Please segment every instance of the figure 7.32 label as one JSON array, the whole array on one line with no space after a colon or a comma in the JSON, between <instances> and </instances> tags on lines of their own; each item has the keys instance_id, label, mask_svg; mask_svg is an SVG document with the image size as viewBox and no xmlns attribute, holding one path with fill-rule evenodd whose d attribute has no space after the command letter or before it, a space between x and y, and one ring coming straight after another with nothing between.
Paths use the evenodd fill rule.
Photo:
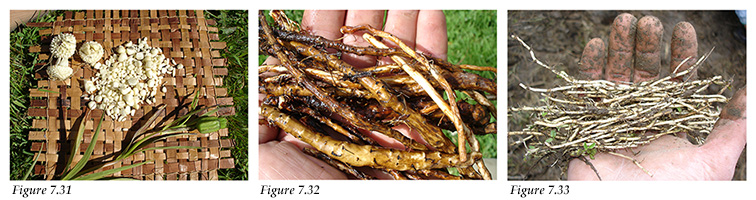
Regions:
<instances>
[{"instance_id":1,"label":"figure 7.32 label","mask_svg":"<svg viewBox=\"0 0 756 200\"><path fill-rule=\"evenodd\" d=\"M299 185L296 187L274 187L270 185L262 185L261 195L269 195L272 199L280 195L315 195L319 194L320 185Z\"/></svg>"},{"instance_id":2,"label":"figure 7.32 label","mask_svg":"<svg viewBox=\"0 0 756 200\"><path fill-rule=\"evenodd\" d=\"M570 191L569 185L548 185L548 187L524 187L521 185L512 185L510 194L514 195L518 195L519 197L524 198L530 195L568 195Z\"/></svg>"}]
</instances>

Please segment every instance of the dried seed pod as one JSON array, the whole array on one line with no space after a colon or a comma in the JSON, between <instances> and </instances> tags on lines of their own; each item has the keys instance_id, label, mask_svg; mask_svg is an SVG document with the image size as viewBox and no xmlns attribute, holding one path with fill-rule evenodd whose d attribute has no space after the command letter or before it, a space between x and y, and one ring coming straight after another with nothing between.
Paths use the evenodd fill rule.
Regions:
<instances>
[{"instance_id":1,"label":"dried seed pod","mask_svg":"<svg viewBox=\"0 0 756 200\"><path fill-rule=\"evenodd\" d=\"M211 133L227 127L227 119L222 117L216 117L204 116L200 118L199 118L196 124L196 129L201 133Z\"/></svg>"},{"instance_id":2,"label":"dried seed pod","mask_svg":"<svg viewBox=\"0 0 756 200\"><path fill-rule=\"evenodd\" d=\"M91 41L83 43L79 49L79 55L82 60L91 65L93 65L101 59L104 54L104 51L102 45L97 42L93 41Z\"/></svg>"},{"instance_id":3,"label":"dried seed pod","mask_svg":"<svg viewBox=\"0 0 756 200\"><path fill-rule=\"evenodd\" d=\"M76 39L74 35L69 33L62 33L55 36L52 40L50 46L50 50L53 56L60 59L67 59L71 57L75 53L76 43Z\"/></svg>"},{"instance_id":4,"label":"dried seed pod","mask_svg":"<svg viewBox=\"0 0 756 200\"><path fill-rule=\"evenodd\" d=\"M73 71L73 70L69 65L69 64L68 60L64 59L59 59L54 65L48 66L47 71L48 74L52 80L59 80L63 81L67 79L72 75Z\"/></svg>"}]
</instances>

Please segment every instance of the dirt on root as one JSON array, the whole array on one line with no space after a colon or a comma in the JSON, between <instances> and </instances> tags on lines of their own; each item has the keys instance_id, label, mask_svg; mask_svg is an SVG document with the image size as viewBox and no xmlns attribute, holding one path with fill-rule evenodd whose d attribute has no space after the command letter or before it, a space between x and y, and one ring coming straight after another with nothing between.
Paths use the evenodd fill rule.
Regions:
<instances>
[{"instance_id":1,"label":"dirt on root","mask_svg":"<svg viewBox=\"0 0 756 200\"><path fill-rule=\"evenodd\" d=\"M716 46L712 54L698 70L698 78L705 78L721 75L725 80L732 79L733 89L725 91L724 95L729 98L739 89L746 85L746 62L745 27L738 19L734 11L508 11L508 17L508 103L509 107L533 106L539 102L539 96L531 92L527 92L517 85L521 83L538 88L551 88L564 83L551 72L533 63L527 50L509 35L516 34L532 47L538 59L550 66L576 76L580 59L584 46L593 38L601 38L604 42L608 41L610 26L616 16L622 13L631 13L638 19L647 15L653 15L661 21L664 27L662 43L662 66L670 65L670 43L673 26L679 22L687 21L695 27L698 39L698 56L702 55ZM559 163L555 163L554 156L538 159L523 159L525 149L520 145L508 145L508 180L562 180L567 179ZM509 130L521 130L527 122L529 116L508 115ZM746 180L746 151L744 150L738 162L733 180ZM667 76L671 70L665 66L661 68L660 77ZM510 138L507 143L511 144L515 141ZM706 93L713 93L715 89L711 89Z\"/></svg>"}]
</instances>

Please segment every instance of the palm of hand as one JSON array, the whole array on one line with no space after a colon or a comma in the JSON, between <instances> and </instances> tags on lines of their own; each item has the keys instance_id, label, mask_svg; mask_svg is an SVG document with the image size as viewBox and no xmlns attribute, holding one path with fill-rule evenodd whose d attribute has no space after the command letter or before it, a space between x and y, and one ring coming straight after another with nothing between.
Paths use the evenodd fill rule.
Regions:
<instances>
[{"instance_id":1,"label":"palm of hand","mask_svg":"<svg viewBox=\"0 0 756 200\"><path fill-rule=\"evenodd\" d=\"M724 108L720 119L704 145L698 146L692 144L683 138L669 135L660 138L644 146L616 152L633 158L654 176L650 176L628 159L607 153L597 153L594 160L589 160L596 170L579 159L574 159L569 163L568 176L569 180L599 180L598 174L602 180L728 180L732 178L737 160L745 144L745 87L737 92L728 105ZM615 19L610 39L608 58L605 57L603 43L600 39L593 39L584 50L581 66L583 74L594 79L606 78L613 81L645 81L658 77L661 35L662 28L655 17L645 17L637 21L637 40L635 31L636 21L632 15L622 14ZM677 25L673 34L672 55L671 67L676 67L685 57L692 57L695 61L697 45L695 31L690 24L684 22ZM693 63L683 63L680 70L689 68Z\"/></svg>"},{"instance_id":2,"label":"palm of hand","mask_svg":"<svg viewBox=\"0 0 756 200\"><path fill-rule=\"evenodd\" d=\"M603 180L724 180L730 179L734 171L734 163L727 159L722 159L718 151L708 151L712 148L695 146L683 138L668 135L660 138L648 145L632 149L633 152L624 151L623 154L633 157L640 162L643 167L649 170L654 176L650 176L628 159L606 153L600 153L595 156L595 160L590 160ZM570 164L568 173L569 179L599 180L592 169L579 160L572 160ZM737 161L737 156L733 159Z\"/></svg>"}]
</instances>

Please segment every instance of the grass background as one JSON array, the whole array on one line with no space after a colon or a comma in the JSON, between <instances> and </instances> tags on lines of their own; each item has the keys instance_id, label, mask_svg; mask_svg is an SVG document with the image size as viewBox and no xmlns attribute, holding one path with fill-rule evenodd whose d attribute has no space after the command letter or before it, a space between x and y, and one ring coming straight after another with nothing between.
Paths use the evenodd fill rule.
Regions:
<instances>
[{"instance_id":1,"label":"grass background","mask_svg":"<svg viewBox=\"0 0 756 200\"><path fill-rule=\"evenodd\" d=\"M446 10L445 12L447 23L448 45L448 59L451 63L458 64L464 64L497 67L497 10ZM481 144L482 153L485 158L497 158L497 134L490 134L477 137ZM299 10L295 11L287 10L285 12L289 18L297 22L301 22L302 15L303 11ZM470 71L491 79L496 80L496 75L492 72L484 72ZM465 97L464 94L458 93L459 99L474 102L470 99ZM258 60L258 64L262 64L267 57L261 55ZM456 144L456 135L452 139ZM496 99L491 102L496 106ZM453 133L446 132L447 136ZM497 119L492 119L493 123Z\"/></svg>"},{"instance_id":2,"label":"grass background","mask_svg":"<svg viewBox=\"0 0 756 200\"><path fill-rule=\"evenodd\" d=\"M30 143L27 138L31 124L31 118L26 115L28 104L30 99L29 94L29 90L32 86L33 78L33 67L40 61L36 60L38 53L31 53L27 50L32 46L39 45L40 39L38 32L41 28L33 28L20 25L9 34L10 50L10 84L10 106L9 110L10 118L10 172L9 176L10 180L18 180L23 179L25 173L33 164L33 159L34 152L30 151ZM54 11L38 18L33 22L50 22L54 21L55 17L63 14L63 12Z\"/></svg>"},{"instance_id":3,"label":"grass background","mask_svg":"<svg viewBox=\"0 0 756 200\"><path fill-rule=\"evenodd\" d=\"M248 65L248 35L249 29L248 24L249 12L246 10L223 10L219 11L205 11L205 18L216 20L219 31L220 40L226 43L227 47L221 54L227 61L228 75L224 79L225 86L228 90L228 96L233 97L236 111L236 115L228 118L229 122L229 137L235 141L235 145L232 151L232 155L235 161L235 168L229 169L221 169L218 171L219 179L232 180L248 180L248 136L249 132L248 127Z\"/></svg>"},{"instance_id":4,"label":"grass background","mask_svg":"<svg viewBox=\"0 0 756 200\"><path fill-rule=\"evenodd\" d=\"M235 168L218 170L219 179L226 180L248 180L248 92L248 11L242 10L222 11L205 11L205 18L216 20L219 31L220 40L226 42L227 48L220 53L227 60L228 76L224 77L225 86L228 90L228 95L234 99L236 115L227 117L229 129L229 137L236 141L231 153L235 160ZM31 118L26 115L29 99L29 90L33 85L33 66L40 61L36 60L38 53L31 53L27 50L32 46L40 45L39 28L28 27L20 25L10 33L10 75L10 172L9 176L10 180L18 180L23 179L26 172L33 163L34 152L29 151L31 142L26 139L30 128ZM63 16L63 11L53 11L32 21L35 22L53 22L56 16ZM30 179L40 178L32 176Z\"/></svg>"}]
</instances>

